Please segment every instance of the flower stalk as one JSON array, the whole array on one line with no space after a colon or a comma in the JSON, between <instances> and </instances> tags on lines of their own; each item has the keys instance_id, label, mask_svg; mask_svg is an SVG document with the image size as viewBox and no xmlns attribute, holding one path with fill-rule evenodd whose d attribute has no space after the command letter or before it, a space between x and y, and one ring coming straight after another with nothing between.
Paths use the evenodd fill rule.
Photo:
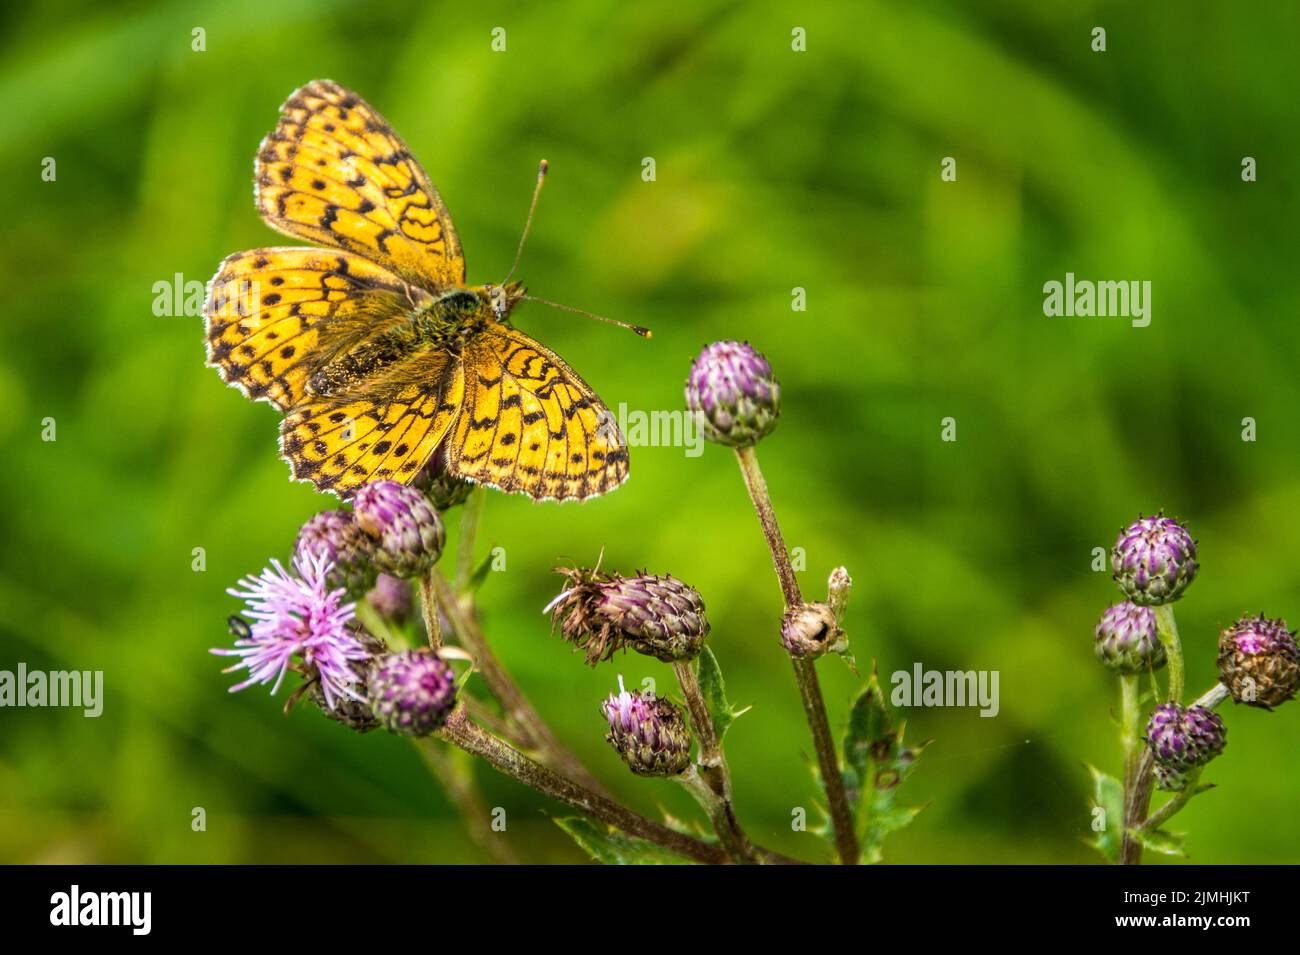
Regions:
<instances>
[{"instance_id":1,"label":"flower stalk","mask_svg":"<svg viewBox=\"0 0 1300 955\"><path fill-rule=\"evenodd\" d=\"M758 861L749 839L742 829L734 811L729 768L699 683L696 668L697 660L673 662L673 669L686 702L697 745L696 765L677 778L696 798L709 816L716 833L732 859L737 862L753 863Z\"/></svg>"},{"instance_id":2,"label":"flower stalk","mask_svg":"<svg viewBox=\"0 0 1300 955\"><path fill-rule=\"evenodd\" d=\"M792 657L791 660L817 756L820 773L827 800L839 858L843 865L858 864L860 850L849 806L837 753L813 659ZM803 598L779 526L767 486L752 446L735 448L741 472L767 542L782 592L786 611L803 606Z\"/></svg>"}]
</instances>

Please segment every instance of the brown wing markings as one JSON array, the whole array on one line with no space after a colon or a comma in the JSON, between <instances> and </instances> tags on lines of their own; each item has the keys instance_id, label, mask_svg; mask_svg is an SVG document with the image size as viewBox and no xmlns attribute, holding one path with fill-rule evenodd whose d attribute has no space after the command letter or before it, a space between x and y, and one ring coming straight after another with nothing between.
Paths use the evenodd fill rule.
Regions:
<instances>
[{"instance_id":1,"label":"brown wing markings","mask_svg":"<svg viewBox=\"0 0 1300 955\"><path fill-rule=\"evenodd\" d=\"M322 352L319 339L335 326L351 328L346 337L354 341L370 333L374 322L385 316L401 316L409 301L406 284L383 268L346 252L298 247L253 249L228 256L209 283L204 307L208 364L217 367L223 379L255 400L265 400L284 411L304 399L306 381Z\"/></svg>"}]
</instances>

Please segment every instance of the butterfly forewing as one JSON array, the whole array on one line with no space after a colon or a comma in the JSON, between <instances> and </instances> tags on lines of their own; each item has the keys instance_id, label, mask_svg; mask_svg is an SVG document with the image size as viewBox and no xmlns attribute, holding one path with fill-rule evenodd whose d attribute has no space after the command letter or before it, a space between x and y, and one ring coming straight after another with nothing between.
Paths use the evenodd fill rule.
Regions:
<instances>
[{"instance_id":1,"label":"butterfly forewing","mask_svg":"<svg viewBox=\"0 0 1300 955\"><path fill-rule=\"evenodd\" d=\"M432 290L464 284L465 264L451 218L439 194L404 143L379 114L354 93L330 81L317 80L297 90L285 101L277 127L263 142L256 162L257 206L268 223L281 232L364 255L413 283Z\"/></svg>"}]
</instances>

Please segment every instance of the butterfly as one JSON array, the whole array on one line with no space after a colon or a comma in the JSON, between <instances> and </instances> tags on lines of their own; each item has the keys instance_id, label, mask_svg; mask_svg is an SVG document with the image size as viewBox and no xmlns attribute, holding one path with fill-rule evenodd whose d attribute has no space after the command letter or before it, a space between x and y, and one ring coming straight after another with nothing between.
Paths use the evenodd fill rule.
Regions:
<instances>
[{"instance_id":1,"label":"butterfly","mask_svg":"<svg viewBox=\"0 0 1300 955\"><path fill-rule=\"evenodd\" d=\"M422 168L381 115L349 89L320 79L297 89L282 106L279 122L259 147L255 163L255 203L271 228L321 247L267 247L226 257L208 287L205 305L207 360L229 384L283 412L279 446L295 477L346 499L361 485L385 478L410 484L438 451L447 470L456 477L538 499L578 500L612 491L629 475L628 449L614 418L595 392L559 356L510 324L511 311L526 295L519 282L467 286L464 256L446 205Z\"/></svg>"}]
</instances>

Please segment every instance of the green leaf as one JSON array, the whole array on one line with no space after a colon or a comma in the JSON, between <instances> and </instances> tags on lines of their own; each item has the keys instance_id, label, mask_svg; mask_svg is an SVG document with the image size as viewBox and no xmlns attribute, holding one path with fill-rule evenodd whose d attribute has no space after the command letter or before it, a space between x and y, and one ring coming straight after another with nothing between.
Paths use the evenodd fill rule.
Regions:
<instances>
[{"instance_id":1,"label":"green leaf","mask_svg":"<svg viewBox=\"0 0 1300 955\"><path fill-rule=\"evenodd\" d=\"M1161 854L1186 858L1188 854L1185 849L1185 833L1174 833L1163 830L1150 831L1139 829L1130 829L1131 835L1146 848Z\"/></svg>"},{"instance_id":2,"label":"green leaf","mask_svg":"<svg viewBox=\"0 0 1300 955\"><path fill-rule=\"evenodd\" d=\"M910 746L905 743L903 723L896 726L873 665L871 676L851 707L843 743L844 764L843 777L851 811L855 814L861 848L861 862L876 863L883 859L883 843L886 837L910 824L922 808L896 805L897 791L914 770L918 759L928 742Z\"/></svg>"},{"instance_id":3,"label":"green leaf","mask_svg":"<svg viewBox=\"0 0 1300 955\"><path fill-rule=\"evenodd\" d=\"M734 720L748 711L749 707L738 710L733 709L726 696L725 683L718 663L710 648L705 647L701 652L696 662L698 679L701 691L709 710L716 737L720 743Z\"/></svg>"},{"instance_id":4,"label":"green leaf","mask_svg":"<svg viewBox=\"0 0 1300 955\"><path fill-rule=\"evenodd\" d=\"M689 864L689 861L661 847L582 817L552 818L558 826L572 837L577 844L595 861L609 865L650 865Z\"/></svg>"},{"instance_id":5,"label":"green leaf","mask_svg":"<svg viewBox=\"0 0 1300 955\"><path fill-rule=\"evenodd\" d=\"M1089 844L1099 851L1107 861L1113 864L1118 862L1122 839L1124 811L1123 806L1123 786L1119 780L1090 765L1086 765L1093 779L1093 793L1091 799L1094 835Z\"/></svg>"}]
</instances>

